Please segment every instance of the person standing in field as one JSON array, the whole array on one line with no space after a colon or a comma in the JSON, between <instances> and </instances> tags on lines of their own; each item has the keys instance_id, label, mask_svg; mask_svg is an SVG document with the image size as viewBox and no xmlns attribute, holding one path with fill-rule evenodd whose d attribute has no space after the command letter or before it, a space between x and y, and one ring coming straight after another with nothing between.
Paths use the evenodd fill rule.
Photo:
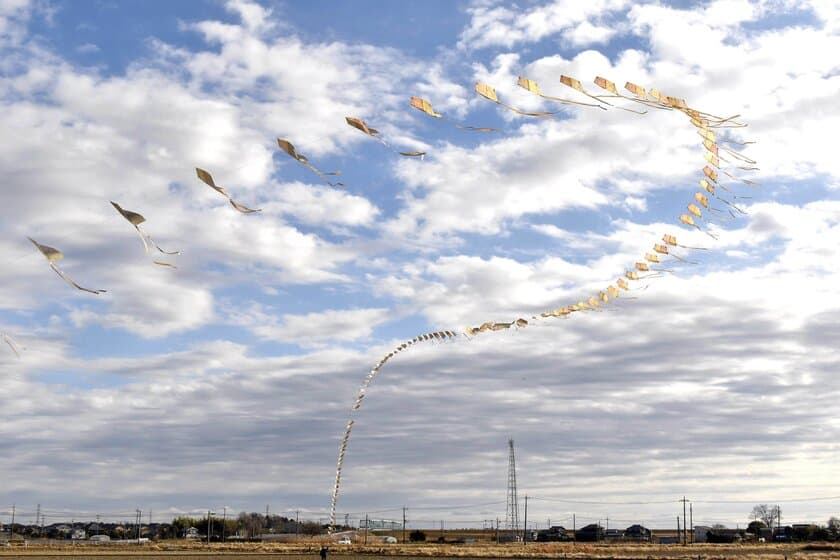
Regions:
<instances>
[{"instance_id":1,"label":"person standing in field","mask_svg":"<svg viewBox=\"0 0 840 560\"><path fill-rule=\"evenodd\" d=\"M327 560L328 551L326 546L322 546L320 550L320 556L321 560Z\"/></svg>"}]
</instances>

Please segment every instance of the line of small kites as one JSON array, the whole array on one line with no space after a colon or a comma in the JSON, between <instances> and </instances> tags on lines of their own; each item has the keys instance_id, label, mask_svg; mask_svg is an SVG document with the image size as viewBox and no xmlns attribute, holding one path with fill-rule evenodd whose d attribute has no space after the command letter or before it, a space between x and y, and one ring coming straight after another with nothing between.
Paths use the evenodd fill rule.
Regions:
<instances>
[{"instance_id":1,"label":"line of small kites","mask_svg":"<svg viewBox=\"0 0 840 560\"><path fill-rule=\"evenodd\" d=\"M517 85L541 97L562 103L606 109L615 106L604 99L608 97L617 97L660 109L678 109L689 115L703 137L707 161L719 170L721 161L727 161L718 154L721 149L740 160L750 163L756 162L724 146L719 147L710 128L745 126L733 121L737 116L724 119L705 114L687 107L684 100L663 95L653 88L646 92L642 87L627 81L625 87L634 97L626 96L619 93L614 83L599 76L595 80L595 84L611 93L606 96L596 96L586 91L577 79L563 75L559 78L561 83L603 104L586 103L543 94L536 82L524 77L519 78ZM181 251L165 251L140 226L147 220L141 214L122 208L118 203L111 201L115 210L135 228L143 244L146 254L150 254L152 247L164 255L179 255ZM47 260L51 269L66 282L79 290L97 295L107 290L84 288L61 270L56 263L65 257L60 250L28 238ZM287 140L277 138L278 148L315 173L330 186L346 186L340 182L333 182L328 178L340 175L342 171L324 172L316 167ZM369 126L362 119L347 116L347 124L377 140L390 149L406 157L423 157L427 153L420 151L397 151L382 137L379 131ZM500 101L494 88L484 83L476 83L475 90L478 94L520 115L552 119L556 112L531 112L523 111ZM236 201L224 188L216 184L211 174L204 169L196 168L197 178L226 198L237 211L246 214L260 212ZM706 179L701 180L701 186L714 197L742 213L734 204L716 194L714 185L730 191L718 182L717 171L706 165L704 172ZM429 101L418 97L411 97L411 106L434 118L445 119L444 115L435 111ZM466 329L469 335L488 330L501 330L514 325L523 326L524 318L510 323L484 323L479 327ZM565 314L598 306L590 297L589 305L583 302L553 313ZM19 346L8 334L2 333L2 338L16 355L20 356ZM466 130L489 132L498 130L490 127L474 127L454 123L456 127ZM681 222L699 229L692 216L684 214L680 216ZM705 195L697 193L694 199L707 209L711 209ZM701 219L702 213L695 204L689 204L688 209L693 216ZM658 244L653 249L660 254L668 254L667 246ZM663 241L672 246L677 246L674 236L664 236ZM176 268L172 263L153 259L155 265ZM617 289L612 285L606 290L613 298L617 297ZM657 256L649 254L645 257L649 262L659 262ZM637 263L636 267L641 271L648 271L646 263ZM626 282L622 278L617 283L620 288L628 290ZM647 111L636 111L623 107L617 108L644 115ZM628 272L628 279L635 280L638 276ZM604 303L608 300L604 293L599 296ZM741 166L741 169L751 170L757 168ZM724 170L726 176L733 177Z\"/></svg>"},{"instance_id":2,"label":"line of small kites","mask_svg":"<svg viewBox=\"0 0 840 560\"><path fill-rule=\"evenodd\" d=\"M699 183L704 192L696 192L686 208L688 213L679 214L680 223L703 232L716 239L714 234L700 227L698 221L714 222L703 218L703 209L722 215L722 210L710 205L709 196L726 204L728 217L733 219L746 213L734 203L718 192L718 188L730 194L733 199L750 198L737 195L720 181L719 172L734 180L751 186L755 182L736 177L721 167L721 162L731 163L730 156L739 170L756 171L755 161L724 144L747 145L753 143L719 139L713 129L740 128L747 126L735 120L741 115L718 117L689 107L684 99L665 95L653 88L649 89L627 81L624 88L633 95L622 94L613 82L599 76L593 81L608 95L595 95L587 91L577 79L562 74L559 82L599 103L575 101L543 94L537 83L525 77L518 77L519 86L543 98L560 103L605 109L614 108L645 115L648 109L675 110L686 114L702 139L706 164ZM654 243L652 252L645 253L644 260L635 263L634 267L598 294L574 304L561 307L532 316L532 320L548 318L565 318L576 312L597 311L604 305L619 298L621 293L633 290L628 281L639 281L660 276L670 270L652 267L668 256L683 262L691 262L672 252L673 248L706 250L679 244L675 235L664 234L660 243ZM355 420L353 416L359 409L370 385L383 366L399 353L421 342L453 340L460 336L457 331L445 330L422 334L399 345L380 359L363 380L352 407L339 448L331 501L330 530L334 527L338 497L345 454ZM493 87L483 83L477 83L474 90L481 96L517 114L528 117L553 118L558 113L549 111L531 112L522 110L501 101ZM461 335L468 338L484 332L526 327L530 322L521 317L509 322L487 321L476 327L467 327ZM430 102L422 98L412 97L411 106L433 117L441 119L446 118L434 110ZM646 108L640 111L615 105L606 99L621 99L642 105ZM469 126L455 125L465 130L492 131L496 129ZM422 152L399 152L406 156L419 156Z\"/></svg>"}]
</instances>

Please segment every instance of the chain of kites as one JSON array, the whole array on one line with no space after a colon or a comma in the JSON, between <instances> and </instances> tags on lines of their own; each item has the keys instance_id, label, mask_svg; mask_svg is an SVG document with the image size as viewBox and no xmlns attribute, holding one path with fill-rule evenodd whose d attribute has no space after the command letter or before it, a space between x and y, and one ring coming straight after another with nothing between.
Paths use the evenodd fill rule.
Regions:
<instances>
[{"instance_id":1,"label":"chain of kites","mask_svg":"<svg viewBox=\"0 0 840 560\"><path fill-rule=\"evenodd\" d=\"M560 82L592 100L584 102L546 95L534 81L524 77L519 78L518 85L536 95L557 103L603 109L618 109L642 115L652 109L683 112L700 136L706 161L699 184L703 192L695 192L686 212L679 215L679 222L716 239L714 234L701 227L700 223L709 222L710 215L716 215L723 219L734 219L745 213L734 201L749 197L737 195L720 179L720 175L748 185L754 185L753 181L732 175L721 163L729 164L728 168L755 172L755 161L730 146L744 146L752 142L738 142L731 138L719 138L714 129L742 128L747 125L736 120L740 115L718 117L689 107L684 99L664 95L655 89L648 89L627 81L624 88L633 95L622 94L613 82L599 76L593 82L607 94L595 95L588 92L577 79L562 74ZM594 311L634 289L630 283L657 277L670 270L656 267L667 256L688 263L685 258L673 252L674 248L706 250L679 244L675 235L666 233L634 267L597 294L573 304L542 312L530 318L565 318L574 313ZM344 458L357 413L368 388L383 366L396 355L420 342L453 340L462 337L468 338L489 331L498 331L529 326L529 321L521 317L509 322L485 322L476 327L467 327L464 332L445 330L421 334L401 344L380 359L363 380L352 407L340 445L330 508L330 532L334 527ZM180 255L180 251L165 251L140 227L146 220L141 214L125 209L112 200L114 209L134 227L142 242L146 254ZM81 286L59 268L56 263L65 257L61 251L29 238L59 277L78 290L97 295L106 291ZM316 167L287 140L278 138L277 143L281 150L316 174L323 181L333 187L343 187L344 183L331 181L342 172L323 172ZM479 95L519 115L536 118L553 119L558 112L530 112L521 110L500 100L494 88L484 83L476 83L475 90ZM379 131L369 126L362 119L347 116L346 123L381 143L390 150L402 156L422 158L427 154L421 151L399 151L384 139ZM216 184L211 174L204 169L196 168L197 178L227 199L234 209L244 214L259 213L261 209L252 209L234 200L224 188ZM411 106L436 119L450 120L435 110L428 100L412 96ZM23 348L8 334L0 333L4 341L19 358ZM495 128L467 126L452 122L459 129L480 132L495 132ZM639 110L615 105L611 101L621 99L643 107ZM158 266L176 268L174 264L159 260L152 260ZM726 208L713 207L709 198L724 204Z\"/></svg>"},{"instance_id":2,"label":"chain of kites","mask_svg":"<svg viewBox=\"0 0 840 560\"><path fill-rule=\"evenodd\" d=\"M561 83L588 97L597 103L576 101L545 95L534 81L524 77L519 78L517 85L543 98L565 104L607 109L618 109L640 114L648 113L648 108L684 112L701 137L707 164L703 168L703 177L699 184L704 192L696 192L679 219L680 223L703 232L716 239L715 235L701 227L705 211L729 220L746 213L732 200L746 197L737 195L720 180L719 173L745 184L755 184L750 180L736 177L722 167L721 161L743 171L754 171L756 162L729 146L750 144L717 137L714 129L741 128L747 125L736 120L740 115L722 118L690 108L684 99L667 96L654 89L646 89L630 82L624 86L632 95L621 94L614 83L600 76L595 79L595 84L609 93L602 95L594 95L586 91L578 80L564 75L559 78ZM521 317L508 322L485 322L476 327L470 326L463 333L447 330L425 333L401 344L380 359L363 380L352 407L339 448L334 486L332 491L330 517L330 532L334 530L338 497L345 454L355 420L354 416L360 408L368 388L383 366L396 355L421 342L453 340L459 337L471 337L484 332L526 327L530 321ZM667 255L684 262L684 258L672 252L674 248L703 249L679 244L675 235L666 233L634 267L596 295L573 304L546 311L531 317L532 321L541 318L564 318L574 313L593 311L620 297L621 293L633 290L629 283L659 276L670 269L656 268ZM527 112L500 101L494 88L484 83L477 83L474 90L481 96L519 115L540 118L554 118L555 112ZM411 106L439 120L445 116L435 111L428 100L412 96ZM385 143L376 132L357 119L347 119L348 123ZM645 108L638 110L614 105L608 100L625 99ZM495 131L491 128L465 126L455 123L458 128L483 132ZM423 156L423 152L398 152L406 157ZM709 197L726 205L725 209L712 206Z\"/></svg>"}]
</instances>

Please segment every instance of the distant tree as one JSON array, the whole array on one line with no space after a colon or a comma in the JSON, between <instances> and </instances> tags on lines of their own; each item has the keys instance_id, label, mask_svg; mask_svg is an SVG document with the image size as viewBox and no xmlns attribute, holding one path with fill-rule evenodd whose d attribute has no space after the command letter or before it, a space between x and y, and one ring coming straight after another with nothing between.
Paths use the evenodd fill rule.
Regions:
<instances>
[{"instance_id":1,"label":"distant tree","mask_svg":"<svg viewBox=\"0 0 840 560\"><path fill-rule=\"evenodd\" d=\"M837 540L840 536L840 518L832 516L828 521L827 526L827 530L829 534L832 539Z\"/></svg>"},{"instance_id":2,"label":"distant tree","mask_svg":"<svg viewBox=\"0 0 840 560\"><path fill-rule=\"evenodd\" d=\"M750 519L762 521L766 526L772 528L777 521L781 513L780 507L777 505L759 504L754 506L750 515Z\"/></svg>"},{"instance_id":3,"label":"distant tree","mask_svg":"<svg viewBox=\"0 0 840 560\"><path fill-rule=\"evenodd\" d=\"M424 531L418 530L414 530L409 534L409 538L411 542L422 542L426 540L426 535Z\"/></svg>"},{"instance_id":4,"label":"distant tree","mask_svg":"<svg viewBox=\"0 0 840 560\"><path fill-rule=\"evenodd\" d=\"M720 523L715 523L717 524L713 524L711 528L716 530L725 529L726 529L726 526L725 525Z\"/></svg>"},{"instance_id":5,"label":"distant tree","mask_svg":"<svg viewBox=\"0 0 840 560\"><path fill-rule=\"evenodd\" d=\"M239 527L243 530L248 539L255 538L262 533L265 519L263 515L256 513L241 512L237 519Z\"/></svg>"},{"instance_id":6,"label":"distant tree","mask_svg":"<svg viewBox=\"0 0 840 560\"><path fill-rule=\"evenodd\" d=\"M767 525L762 521L758 520L754 520L749 523L747 527L747 532L751 533L757 536L761 534L761 529L767 528Z\"/></svg>"},{"instance_id":7,"label":"distant tree","mask_svg":"<svg viewBox=\"0 0 840 560\"><path fill-rule=\"evenodd\" d=\"M301 534L310 535L316 535L321 534L322 530L322 526L320 523L313 521L302 521L300 524L300 530Z\"/></svg>"}]
</instances>

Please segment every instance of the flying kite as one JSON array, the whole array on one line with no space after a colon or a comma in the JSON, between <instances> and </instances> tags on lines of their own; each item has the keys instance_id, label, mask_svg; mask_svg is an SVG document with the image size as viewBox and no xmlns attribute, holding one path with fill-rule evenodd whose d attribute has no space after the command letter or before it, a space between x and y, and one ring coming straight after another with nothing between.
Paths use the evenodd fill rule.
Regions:
<instances>
[{"instance_id":1,"label":"flying kite","mask_svg":"<svg viewBox=\"0 0 840 560\"><path fill-rule=\"evenodd\" d=\"M2 333L2 337L4 341L15 354L19 359L21 356L18 345L15 342L8 334Z\"/></svg>"},{"instance_id":2,"label":"flying kite","mask_svg":"<svg viewBox=\"0 0 840 560\"><path fill-rule=\"evenodd\" d=\"M146 221L144 217L138 213L124 209L116 202L110 201L112 205L128 222L132 224L140 237L147 255L150 253L149 245L151 245L161 253L168 255L179 255L181 251L166 251L159 246L151 237L151 236L140 227L142 223ZM169 266L174 268L174 265L158 261L152 261L156 264L163 266Z\"/></svg>"},{"instance_id":3,"label":"flying kite","mask_svg":"<svg viewBox=\"0 0 840 560\"><path fill-rule=\"evenodd\" d=\"M646 114L648 111L635 111L629 108L616 106L606 101L601 97L593 95L585 90L579 80L565 75L560 75L560 82L586 96L612 107L638 114ZM613 85L613 89L615 89L614 84ZM605 85L607 85L605 80Z\"/></svg>"},{"instance_id":4,"label":"flying kite","mask_svg":"<svg viewBox=\"0 0 840 560\"><path fill-rule=\"evenodd\" d=\"M614 83L600 76L594 82L612 95L599 97L587 92L577 79L561 75L561 83L607 106L576 102L543 95L536 83L520 76L518 85L542 97L569 104L599 107L603 109L620 108L604 101L602 97L617 97L637 102L647 107L683 112L698 130L708 153L705 158L709 164L702 169L706 178L701 180L701 185L708 194L723 201L738 211L742 211L715 193L715 185L732 192L718 183L717 171L711 167L720 168L720 147L711 128L733 128L747 125L735 121L738 115L722 118L690 108L684 99L666 95L653 88L648 90L628 81L624 87L636 97L620 94ZM533 318L567 317L574 312L598 311L613 300L619 300L622 291L641 290L648 287L631 288L629 283L659 277L672 270L661 268L652 268L650 264L662 264L660 255L673 257L681 262L691 262L671 252L670 248L703 249L679 244L675 235L664 234L661 243L653 244L653 252L645 252L644 260L636 261L635 266L612 284L587 299L574 304L537 313ZM351 417L346 426L339 450L335 482L332 493L330 517L330 533L334 528L343 462L354 421L352 417L358 410L369 386L386 362L398 353L420 342L438 339L432 335L421 335L401 344L381 359L365 378L351 410ZM679 222L699 230L716 239L715 235L700 228L694 218L703 219L703 209L721 212L709 204L708 195L696 192L693 201L686 206L687 212L679 215ZM523 111L500 101L494 88L484 83L476 83L475 90L478 94L520 115L547 118L551 118L556 113ZM467 327L464 331L466 338L490 331L508 330L513 326L524 328L530 324L522 318L507 322L486 321L477 327ZM412 106L436 118L442 118L426 100L412 97ZM348 123L376 138L379 132L367 127L364 122L357 119L355 123L348 117ZM756 163L740 153L725 149L726 153L748 163ZM454 331L444 331L451 338L457 337ZM631 111L642 115L646 112Z\"/></svg>"},{"instance_id":5,"label":"flying kite","mask_svg":"<svg viewBox=\"0 0 840 560\"><path fill-rule=\"evenodd\" d=\"M66 282L79 290L98 295L107 291L105 290L95 290L82 287L65 274L55 263L64 258L64 254L55 248L40 244L30 237L27 237L36 247L47 260L50 264L50 268L60 277Z\"/></svg>"},{"instance_id":6,"label":"flying kite","mask_svg":"<svg viewBox=\"0 0 840 560\"><path fill-rule=\"evenodd\" d=\"M205 170L200 168L196 168L196 173L199 179L206 184L227 198L232 206L239 212L247 214L259 212L262 210L260 209L251 209L235 201L225 189L216 185L210 173Z\"/></svg>"},{"instance_id":7,"label":"flying kite","mask_svg":"<svg viewBox=\"0 0 840 560\"><path fill-rule=\"evenodd\" d=\"M582 106L595 107L605 110L607 108L597 104L580 102L562 98L547 95L543 94L539 86L535 81L523 76L519 76L517 85L543 98L565 104L578 105Z\"/></svg>"},{"instance_id":8,"label":"flying kite","mask_svg":"<svg viewBox=\"0 0 840 560\"><path fill-rule=\"evenodd\" d=\"M410 157L419 157L422 159L426 154L426 152L420 151L399 151L395 149L387 142L382 138L379 131L370 127L362 119L347 116L349 117L345 117L347 124L356 129L377 140L389 149L403 156Z\"/></svg>"},{"instance_id":9,"label":"flying kite","mask_svg":"<svg viewBox=\"0 0 840 560\"><path fill-rule=\"evenodd\" d=\"M483 132L493 132L498 131L498 129L489 127L478 127L462 125L447 118L443 115L435 111L429 101L419 97L413 96L410 100L410 105L416 109L434 118L450 121L456 128L464 130Z\"/></svg>"},{"instance_id":10,"label":"flying kite","mask_svg":"<svg viewBox=\"0 0 840 560\"><path fill-rule=\"evenodd\" d=\"M480 82L475 85L476 93L495 103L500 105L515 113L525 116L544 118L554 118L555 112L529 112L518 109L499 100L499 99L494 88L486 84Z\"/></svg>"},{"instance_id":11,"label":"flying kite","mask_svg":"<svg viewBox=\"0 0 840 560\"><path fill-rule=\"evenodd\" d=\"M341 174L340 170L332 172L323 172L313 166L305 156L297 152L293 144L287 140L279 138L277 138L277 142L280 149L316 174L325 182L331 186L345 186L345 184L341 182L332 182L326 177L331 176L337 176Z\"/></svg>"}]
</instances>

